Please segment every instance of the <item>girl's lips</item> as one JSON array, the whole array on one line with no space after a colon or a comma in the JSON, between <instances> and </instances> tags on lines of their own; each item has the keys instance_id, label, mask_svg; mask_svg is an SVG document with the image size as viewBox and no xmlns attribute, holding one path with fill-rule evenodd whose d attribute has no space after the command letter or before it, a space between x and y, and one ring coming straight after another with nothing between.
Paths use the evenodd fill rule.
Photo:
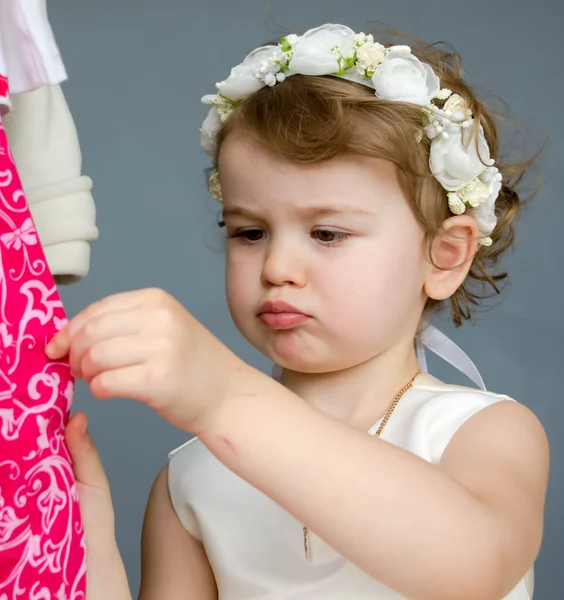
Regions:
<instances>
[{"instance_id":1,"label":"girl's lips","mask_svg":"<svg viewBox=\"0 0 564 600\"><path fill-rule=\"evenodd\" d=\"M265 301L261 306L258 312L259 315L266 313L295 313L304 314L300 310L285 302L281 301Z\"/></svg>"},{"instance_id":2,"label":"girl's lips","mask_svg":"<svg viewBox=\"0 0 564 600\"><path fill-rule=\"evenodd\" d=\"M303 323L310 319L310 317L302 313L290 312L281 312L277 313L273 312L266 312L259 314L259 318L263 324L272 329L279 330L286 329L290 329Z\"/></svg>"},{"instance_id":3,"label":"girl's lips","mask_svg":"<svg viewBox=\"0 0 564 600\"><path fill-rule=\"evenodd\" d=\"M305 322L311 317L293 306L283 301L267 301L259 308L258 316L262 323L275 330L290 329Z\"/></svg>"}]
</instances>

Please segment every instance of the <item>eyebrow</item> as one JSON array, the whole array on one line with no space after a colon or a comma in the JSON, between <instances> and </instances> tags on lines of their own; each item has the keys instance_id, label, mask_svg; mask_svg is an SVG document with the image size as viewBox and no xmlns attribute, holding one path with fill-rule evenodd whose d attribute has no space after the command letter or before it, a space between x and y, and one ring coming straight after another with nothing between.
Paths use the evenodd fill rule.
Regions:
<instances>
[{"instance_id":1,"label":"eyebrow","mask_svg":"<svg viewBox=\"0 0 564 600\"><path fill-rule=\"evenodd\" d=\"M302 218L311 219L326 216L352 215L367 216L374 216L373 212L364 209L340 206L309 206L298 209L299 213ZM257 214L250 210L240 207L235 206L223 209L223 218L234 216L242 216L251 219L260 218Z\"/></svg>"}]
</instances>

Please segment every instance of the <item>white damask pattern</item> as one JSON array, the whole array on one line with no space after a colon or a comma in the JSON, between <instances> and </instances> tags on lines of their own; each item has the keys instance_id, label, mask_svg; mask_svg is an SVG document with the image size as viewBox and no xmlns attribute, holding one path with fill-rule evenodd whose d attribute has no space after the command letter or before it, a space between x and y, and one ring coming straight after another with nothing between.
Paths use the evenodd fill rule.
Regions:
<instances>
[{"instance_id":1,"label":"white damask pattern","mask_svg":"<svg viewBox=\"0 0 564 600\"><path fill-rule=\"evenodd\" d=\"M49 271L25 198L3 127L0 121L0 600L84 600L86 589L85 544L72 465L64 439L64 430L68 421L74 389L68 363L48 361L44 352L46 343L67 321L52 275Z\"/></svg>"}]
</instances>

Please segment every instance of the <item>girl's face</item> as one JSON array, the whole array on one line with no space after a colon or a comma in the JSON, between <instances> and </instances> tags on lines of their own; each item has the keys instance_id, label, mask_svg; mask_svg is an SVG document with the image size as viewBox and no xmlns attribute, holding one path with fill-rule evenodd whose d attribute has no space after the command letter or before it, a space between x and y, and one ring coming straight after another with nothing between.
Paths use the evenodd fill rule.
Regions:
<instances>
[{"instance_id":1,"label":"girl's face","mask_svg":"<svg viewBox=\"0 0 564 600\"><path fill-rule=\"evenodd\" d=\"M412 339L425 303L424 282L431 266L425 253L423 233L410 209L398 181L395 167L386 161L360 156L344 156L313 165L301 165L288 162L268 153L247 138L232 133L221 148L219 168L221 179L227 237L226 283L228 304L236 326L255 347L282 366L293 371L312 373L335 371L356 366L386 351L399 342Z\"/></svg>"}]
</instances>

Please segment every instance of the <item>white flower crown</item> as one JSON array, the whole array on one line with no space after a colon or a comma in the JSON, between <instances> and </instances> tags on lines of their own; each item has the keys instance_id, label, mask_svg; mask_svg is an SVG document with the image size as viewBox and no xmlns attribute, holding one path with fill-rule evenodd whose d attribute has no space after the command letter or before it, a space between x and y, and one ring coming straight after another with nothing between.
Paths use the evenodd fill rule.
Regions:
<instances>
[{"instance_id":1,"label":"white flower crown","mask_svg":"<svg viewBox=\"0 0 564 600\"><path fill-rule=\"evenodd\" d=\"M480 243L487 246L493 243L490 236L496 225L495 204L502 186L502 177L493 160L481 124L477 141L473 131L473 116L465 100L447 89L441 89L440 80L429 65L420 61L407 45L386 47L374 41L373 36L355 32L343 25L327 24L308 31L303 36L291 35L283 37L278 45L263 46L251 52L242 63L232 69L229 78L216 84L219 94L203 96L202 101L212 106L200 130L200 139L204 153L214 156L216 148L216 137L223 123L242 101L266 86L272 87L293 75L323 76L330 75L361 84L375 90L375 95L383 100L407 102L421 106L429 120L426 133L430 140L430 171L446 191L451 212L458 215L469 209L474 214L482 237ZM222 200L217 169L210 177L210 191L217 199ZM442 108L432 103L435 99L444 102Z\"/></svg>"}]
</instances>

